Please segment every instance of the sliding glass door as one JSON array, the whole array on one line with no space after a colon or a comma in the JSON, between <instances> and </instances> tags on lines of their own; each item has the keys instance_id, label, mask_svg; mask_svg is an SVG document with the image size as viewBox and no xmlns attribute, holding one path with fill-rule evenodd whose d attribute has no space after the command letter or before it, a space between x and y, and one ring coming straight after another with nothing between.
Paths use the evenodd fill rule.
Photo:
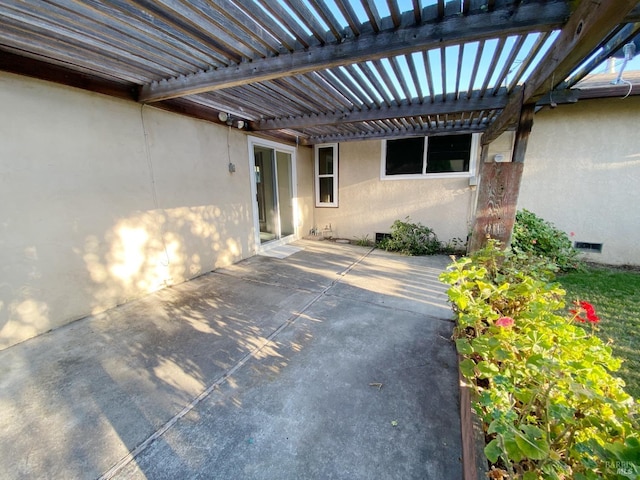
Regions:
<instances>
[{"instance_id":1,"label":"sliding glass door","mask_svg":"<svg viewBox=\"0 0 640 480\"><path fill-rule=\"evenodd\" d=\"M253 182L255 194L254 214L256 219L256 230L259 234L259 241L260 245L274 242L295 234L294 183L294 151L288 147L253 138L250 142L250 153L252 158L253 176Z\"/></svg>"}]
</instances>

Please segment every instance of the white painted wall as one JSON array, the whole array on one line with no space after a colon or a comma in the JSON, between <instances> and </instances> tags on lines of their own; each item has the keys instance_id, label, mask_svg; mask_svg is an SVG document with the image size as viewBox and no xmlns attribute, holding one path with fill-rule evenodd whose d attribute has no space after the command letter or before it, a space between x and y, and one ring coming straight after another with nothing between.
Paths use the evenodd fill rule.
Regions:
<instances>
[{"instance_id":1,"label":"white painted wall","mask_svg":"<svg viewBox=\"0 0 640 480\"><path fill-rule=\"evenodd\" d=\"M584 257L591 261L619 265L640 265L640 243L637 238L640 231L640 140L639 127L640 97L631 97L624 99L616 98L584 101L550 110L544 110L536 114L527 150L518 208L525 208L552 222L559 228L571 235L571 240L603 244L602 253L590 253Z\"/></svg>"},{"instance_id":2,"label":"white painted wall","mask_svg":"<svg viewBox=\"0 0 640 480\"><path fill-rule=\"evenodd\" d=\"M404 220L409 215L411 222L419 222L434 229L439 239L445 241L458 237L464 240L469 232L471 209L475 200L475 187L470 187L468 178L398 180L380 180L380 170L382 150L382 141L371 141L343 143L339 145L339 191L337 208L315 208L315 226L322 230L326 226L331 225L334 237L350 239L367 237L371 240L375 240L375 232L390 232L390 227L396 219Z\"/></svg>"},{"instance_id":3,"label":"white painted wall","mask_svg":"<svg viewBox=\"0 0 640 480\"><path fill-rule=\"evenodd\" d=\"M0 349L81 317L94 313L252 255L255 248L249 178L246 136L239 131L88 92L0 72L0 280ZM236 173L228 173L229 160L236 165Z\"/></svg>"}]
</instances>

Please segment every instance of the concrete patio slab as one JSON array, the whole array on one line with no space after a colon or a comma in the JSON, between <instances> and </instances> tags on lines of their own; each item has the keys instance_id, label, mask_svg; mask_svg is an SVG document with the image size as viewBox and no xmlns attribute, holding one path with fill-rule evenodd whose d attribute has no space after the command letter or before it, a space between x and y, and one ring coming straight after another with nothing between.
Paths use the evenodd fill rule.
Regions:
<instances>
[{"instance_id":1,"label":"concrete patio slab","mask_svg":"<svg viewBox=\"0 0 640 480\"><path fill-rule=\"evenodd\" d=\"M443 287L436 279L448 261L445 257L404 257L359 247L322 242L297 242L302 250L284 259L255 257L60 329L0 352L0 478L247 478L254 479L345 478L461 479L461 456L456 357L450 337L453 326Z\"/></svg>"}]
</instances>

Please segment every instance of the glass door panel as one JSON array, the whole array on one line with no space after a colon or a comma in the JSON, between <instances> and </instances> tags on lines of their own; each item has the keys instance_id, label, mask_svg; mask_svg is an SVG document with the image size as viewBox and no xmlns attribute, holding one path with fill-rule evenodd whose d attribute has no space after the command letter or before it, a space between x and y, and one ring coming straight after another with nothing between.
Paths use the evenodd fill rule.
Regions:
<instances>
[{"instance_id":1,"label":"glass door panel","mask_svg":"<svg viewBox=\"0 0 640 480\"><path fill-rule=\"evenodd\" d=\"M276 154L278 201L280 222L280 235L282 237L294 234L293 201L291 162L291 155L287 153L278 151Z\"/></svg>"},{"instance_id":2,"label":"glass door panel","mask_svg":"<svg viewBox=\"0 0 640 480\"><path fill-rule=\"evenodd\" d=\"M256 197L258 216L258 226L260 234L260 243L263 244L295 233L293 209L292 157L290 153L282 152L273 148L254 145L254 165L256 188Z\"/></svg>"},{"instance_id":3,"label":"glass door panel","mask_svg":"<svg viewBox=\"0 0 640 480\"><path fill-rule=\"evenodd\" d=\"M278 235L276 193L274 182L275 182L273 155L273 150L263 147L256 146L254 149L255 165L256 191L257 192L256 199L258 205L260 240L263 243L276 239Z\"/></svg>"}]
</instances>

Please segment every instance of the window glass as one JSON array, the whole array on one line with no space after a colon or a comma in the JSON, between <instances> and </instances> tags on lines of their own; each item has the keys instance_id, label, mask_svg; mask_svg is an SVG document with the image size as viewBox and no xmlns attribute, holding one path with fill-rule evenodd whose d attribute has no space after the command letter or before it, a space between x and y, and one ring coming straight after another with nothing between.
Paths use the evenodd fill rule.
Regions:
<instances>
[{"instance_id":1,"label":"window glass","mask_svg":"<svg viewBox=\"0 0 640 480\"><path fill-rule=\"evenodd\" d=\"M386 142L386 151L383 168L384 176L403 175L445 174L450 173L466 173L470 171L471 162L473 157L472 152L472 134L464 134L460 135L453 135L426 137L416 137L388 140Z\"/></svg>"},{"instance_id":2,"label":"window glass","mask_svg":"<svg viewBox=\"0 0 640 480\"><path fill-rule=\"evenodd\" d=\"M323 147L318 149L318 167L320 175L333 175L333 147Z\"/></svg>"},{"instance_id":3,"label":"window glass","mask_svg":"<svg viewBox=\"0 0 640 480\"><path fill-rule=\"evenodd\" d=\"M428 138L427 157L427 164L426 173L432 173L455 172L467 172L469 168L471 145L471 135L453 135Z\"/></svg>"},{"instance_id":4,"label":"window glass","mask_svg":"<svg viewBox=\"0 0 640 480\"><path fill-rule=\"evenodd\" d=\"M316 145L315 150L315 194L317 207L338 207L338 144L325 144L323 145Z\"/></svg>"},{"instance_id":5,"label":"window glass","mask_svg":"<svg viewBox=\"0 0 640 480\"><path fill-rule=\"evenodd\" d=\"M319 199L320 203L333 203L334 199L333 190L333 178L327 177L323 177L319 179L319 194L320 198Z\"/></svg>"},{"instance_id":6,"label":"window glass","mask_svg":"<svg viewBox=\"0 0 640 480\"><path fill-rule=\"evenodd\" d=\"M424 141L424 137L417 137L413 138L407 138L391 140L387 140L386 151L386 166L385 171L386 175L419 174L423 173Z\"/></svg>"}]
</instances>

